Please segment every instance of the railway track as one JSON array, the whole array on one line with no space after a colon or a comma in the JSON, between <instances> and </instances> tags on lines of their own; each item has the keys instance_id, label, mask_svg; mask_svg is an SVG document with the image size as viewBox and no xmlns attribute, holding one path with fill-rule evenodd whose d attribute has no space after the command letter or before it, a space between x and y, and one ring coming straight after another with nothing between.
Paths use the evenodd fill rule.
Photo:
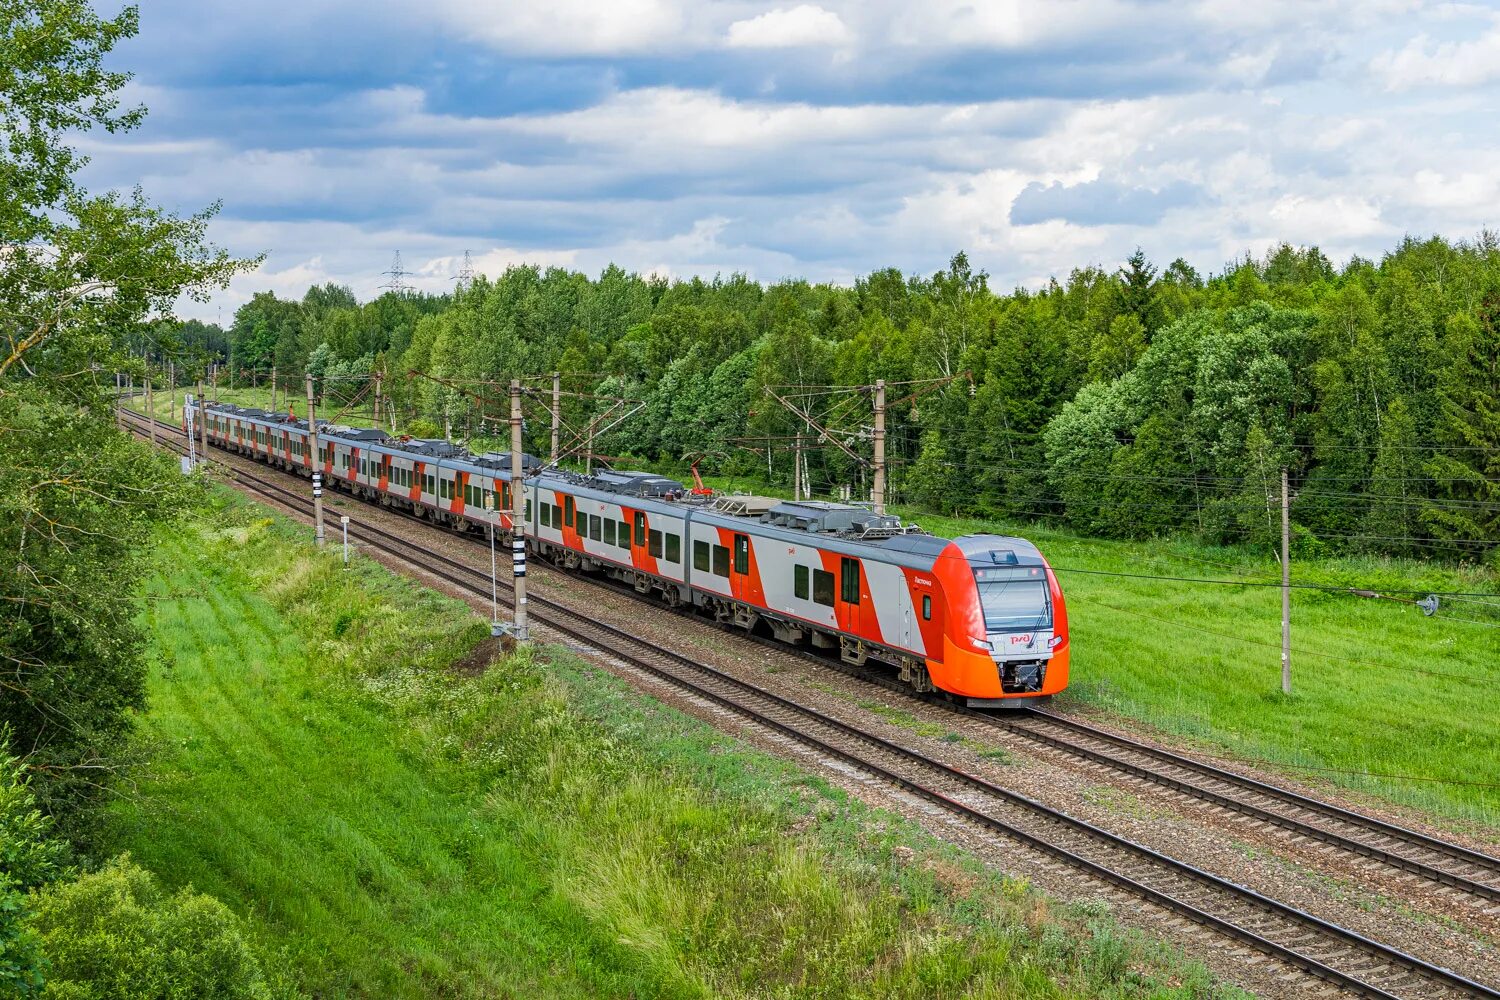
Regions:
<instances>
[{"instance_id":1,"label":"railway track","mask_svg":"<svg viewBox=\"0 0 1500 1000\"><path fill-rule=\"evenodd\" d=\"M533 595L530 608L538 624L702 700L739 715L753 725L804 745L825 760L835 760L1042 855L1048 863L1080 871L1108 887L1107 892L1135 901L1143 899L1244 948L1269 955L1333 986L1361 996L1415 998L1462 996L1500 998L1500 991L1106 831L1082 820L674 652L660 648L558 602ZM490 596L490 575L370 524L351 521L349 532L361 542L479 596ZM240 470L232 470L243 485L285 507L305 513L312 503L300 493Z\"/></svg>"}]
</instances>

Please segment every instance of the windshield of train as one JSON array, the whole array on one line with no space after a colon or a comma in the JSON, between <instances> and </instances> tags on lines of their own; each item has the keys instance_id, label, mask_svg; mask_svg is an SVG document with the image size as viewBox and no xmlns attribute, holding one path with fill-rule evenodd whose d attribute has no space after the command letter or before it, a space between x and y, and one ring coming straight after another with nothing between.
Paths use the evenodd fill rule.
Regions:
<instances>
[{"instance_id":1,"label":"windshield of train","mask_svg":"<svg viewBox=\"0 0 1500 1000\"><path fill-rule=\"evenodd\" d=\"M987 632L1031 631L1051 627L1051 612L1047 581L1043 570L1039 567L1013 567L990 569L975 569L975 576Z\"/></svg>"}]
</instances>

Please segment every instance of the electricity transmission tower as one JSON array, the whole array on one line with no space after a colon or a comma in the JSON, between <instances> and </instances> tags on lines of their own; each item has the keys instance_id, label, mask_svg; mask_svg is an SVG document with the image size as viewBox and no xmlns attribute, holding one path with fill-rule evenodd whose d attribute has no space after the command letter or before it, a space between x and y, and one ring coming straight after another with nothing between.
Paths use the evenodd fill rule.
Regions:
<instances>
[{"instance_id":1,"label":"electricity transmission tower","mask_svg":"<svg viewBox=\"0 0 1500 1000\"><path fill-rule=\"evenodd\" d=\"M382 273L390 278L388 282L380 287L385 290L393 292L399 295L410 291L411 287L405 280L409 273L403 267L401 254L398 249L394 254L391 268L387 271Z\"/></svg>"},{"instance_id":2,"label":"electricity transmission tower","mask_svg":"<svg viewBox=\"0 0 1500 1000\"><path fill-rule=\"evenodd\" d=\"M456 290L460 292L466 291L472 284L475 273L470 252L466 248L461 269L456 279Z\"/></svg>"}]
</instances>

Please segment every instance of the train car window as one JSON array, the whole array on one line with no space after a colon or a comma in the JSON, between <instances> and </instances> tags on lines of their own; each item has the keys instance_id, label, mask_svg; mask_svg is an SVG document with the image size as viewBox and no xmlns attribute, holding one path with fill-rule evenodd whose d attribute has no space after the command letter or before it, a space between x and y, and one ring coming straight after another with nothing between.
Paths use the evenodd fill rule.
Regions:
<instances>
[{"instance_id":1,"label":"train car window","mask_svg":"<svg viewBox=\"0 0 1500 1000\"><path fill-rule=\"evenodd\" d=\"M552 523L551 514L551 504L542 504L540 510L540 522L542 526L550 527Z\"/></svg>"},{"instance_id":2,"label":"train car window","mask_svg":"<svg viewBox=\"0 0 1500 1000\"><path fill-rule=\"evenodd\" d=\"M931 620L932 614L932 600L930 595L923 595L922 602L922 615L924 620Z\"/></svg>"},{"instance_id":3,"label":"train car window","mask_svg":"<svg viewBox=\"0 0 1500 1000\"><path fill-rule=\"evenodd\" d=\"M597 515L587 515L589 522L589 535L591 539L597 541L601 540L601 517Z\"/></svg>"},{"instance_id":4,"label":"train car window","mask_svg":"<svg viewBox=\"0 0 1500 1000\"><path fill-rule=\"evenodd\" d=\"M845 603L858 604L860 600L859 573L859 564L857 559L845 557L841 559L841 598Z\"/></svg>"},{"instance_id":5,"label":"train car window","mask_svg":"<svg viewBox=\"0 0 1500 1000\"><path fill-rule=\"evenodd\" d=\"M574 499L570 496L565 496L563 510L563 525L570 528L574 526L574 515L575 511L574 504Z\"/></svg>"},{"instance_id":6,"label":"train car window","mask_svg":"<svg viewBox=\"0 0 1500 1000\"><path fill-rule=\"evenodd\" d=\"M647 532L645 514L638 512L634 514L634 544L637 546L643 546L647 544Z\"/></svg>"},{"instance_id":7,"label":"train car window","mask_svg":"<svg viewBox=\"0 0 1500 1000\"><path fill-rule=\"evenodd\" d=\"M707 572L710 568L710 548L709 543L702 541L693 541L693 566L695 570Z\"/></svg>"},{"instance_id":8,"label":"train car window","mask_svg":"<svg viewBox=\"0 0 1500 1000\"><path fill-rule=\"evenodd\" d=\"M795 565L794 570L794 594L798 599L806 600L810 598L810 568L803 565Z\"/></svg>"},{"instance_id":9,"label":"train car window","mask_svg":"<svg viewBox=\"0 0 1500 1000\"><path fill-rule=\"evenodd\" d=\"M815 603L831 607L834 605L834 577L832 573L819 569L813 569L813 599Z\"/></svg>"},{"instance_id":10,"label":"train car window","mask_svg":"<svg viewBox=\"0 0 1500 1000\"><path fill-rule=\"evenodd\" d=\"M666 560L673 563L681 563L680 536L674 533L667 533L666 538Z\"/></svg>"},{"instance_id":11,"label":"train car window","mask_svg":"<svg viewBox=\"0 0 1500 1000\"><path fill-rule=\"evenodd\" d=\"M530 522L533 518L533 506L532 508L533 501L530 499L525 499L525 511L524 516L526 521Z\"/></svg>"},{"instance_id":12,"label":"train car window","mask_svg":"<svg viewBox=\"0 0 1500 1000\"><path fill-rule=\"evenodd\" d=\"M560 527L562 524L562 508L556 504L551 504L552 514L552 523L554 527Z\"/></svg>"},{"instance_id":13,"label":"train car window","mask_svg":"<svg viewBox=\"0 0 1500 1000\"><path fill-rule=\"evenodd\" d=\"M612 518L605 518L603 526L604 542L610 545L614 545L616 541L616 521Z\"/></svg>"},{"instance_id":14,"label":"train car window","mask_svg":"<svg viewBox=\"0 0 1500 1000\"><path fill-rule=\"evenodd\" d=\"M662 531L655 529L650 529L648 537L648 551L650 556L654 558L658 558L662 557L663 545Z\"/></svg>"},{"instance_id":15,"label":"train car window","mask_svg":"<svg viewBox=\"0 0 1500 1000\"><path fill-rule=\"evenodd\" d=\"M619 531L618 536L618 543L620 547L627 549L631 548L631 534L629 522L624 521L618 521L618 527Z\"/></svg>"},{"instance_id":16,"label":"train car window","mask_svg":"<svg viewBox=\"0 0 1500 1000\"><path fill-rule=\"evenodd\" d=\"M748 537L744 535L736 535L734 541L734 569L737 574L749 574L749 544Z\"/></svg>"},{"instance_id":17,"label":"train car window","mask_svg":"<svg viewBox=\"0 0 1500 1000\"><path fill-rule=\"evenodd\" d=\"M727 547L719 545L713 545L713 574L727 578L729 574L729 551Z\"/></svg>"}]
</instances>

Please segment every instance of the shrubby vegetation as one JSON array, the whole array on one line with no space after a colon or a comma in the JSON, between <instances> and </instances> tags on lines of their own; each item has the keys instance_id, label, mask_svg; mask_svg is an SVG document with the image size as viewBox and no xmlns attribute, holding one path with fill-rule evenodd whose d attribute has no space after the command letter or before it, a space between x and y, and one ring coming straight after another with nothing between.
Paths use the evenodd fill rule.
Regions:
<instances>
[{"instance_id":1,"label":"shrubby vegetation","mask_svg":"<svg viewBox=\"0 0 1500 1000\"><path fill-rule=\"evenodd\" d=\"M878 270L847 288L790 280L763 286L742 277L667 282L608 268L596 279L557 268L516 267L445 297L388 294L362 306L336 285L311 289L300 303L262 293L238 312L228 335L230 361L242 383L311 370L339 375L341 399L353 395L364 372L379 370L405 417L459 436L481 433L486 383L561 370L567 389L640 399L641 411L597 442L596 451L662 462L700 454L704 470L791 478L791 435L808 430L764 393L764 386L857 386L962 376L945 389L913 400L910 385L893 387L889 417L893 496L944 513L1052 520L1098 535L1137 538L1185 531L1209 541L1263 541L1278 526L1280 468L1290 469L1300 543L1337 549L1475 558L1494 552L1500 521L1500 242L1488 232L1472 242L1407 239L1378 262L1356 258L1339 268L1315 248L1283 247L1205 277L1179 259L1160 272L1139 251L1116 272L1088 266L1040 289L996 293L962 253L930 278ZM810 455L811 480L822 493L850 483L858 496L868 488L862 466L826 443ZM868 454L869 400L827 397L839 406L813 405L856 450ZM597 404L569 396L563 408L570 427L581 427ZM545 451L546 419L531 421L531 447ZM455 385L407 377L412 368Z\"/></svg>"},{"instance_id":2,"label":"shrubby vegetation","mask_svg":"<svg viewBox=\"0 0 1500 1000\"><path fill-rule=\"evenodd\" d=\"M150 873L121 856L99 870L49 889L37 897L35 927L48 962L45 996L50 1000L190 1000L211 997L221 1000L271 1000L274 994L259 960L241 930L239 919L221 902L188 889L168 894Z\"/></svg>"},{"instance_id":3,"label":"shrubby vegetation","mask_svg":"<svg viewBox=\"0 0 1500 1000\"><path fill-rule=\"evenodd\" d=\"M62 846L49 838L50 824L37 807L23 767L13 758L0 754L0 996L36 996L44 982L40 938L31 923L32 909L27 894L57 878L61 870Z\"/></svg>"}]
</instances>

